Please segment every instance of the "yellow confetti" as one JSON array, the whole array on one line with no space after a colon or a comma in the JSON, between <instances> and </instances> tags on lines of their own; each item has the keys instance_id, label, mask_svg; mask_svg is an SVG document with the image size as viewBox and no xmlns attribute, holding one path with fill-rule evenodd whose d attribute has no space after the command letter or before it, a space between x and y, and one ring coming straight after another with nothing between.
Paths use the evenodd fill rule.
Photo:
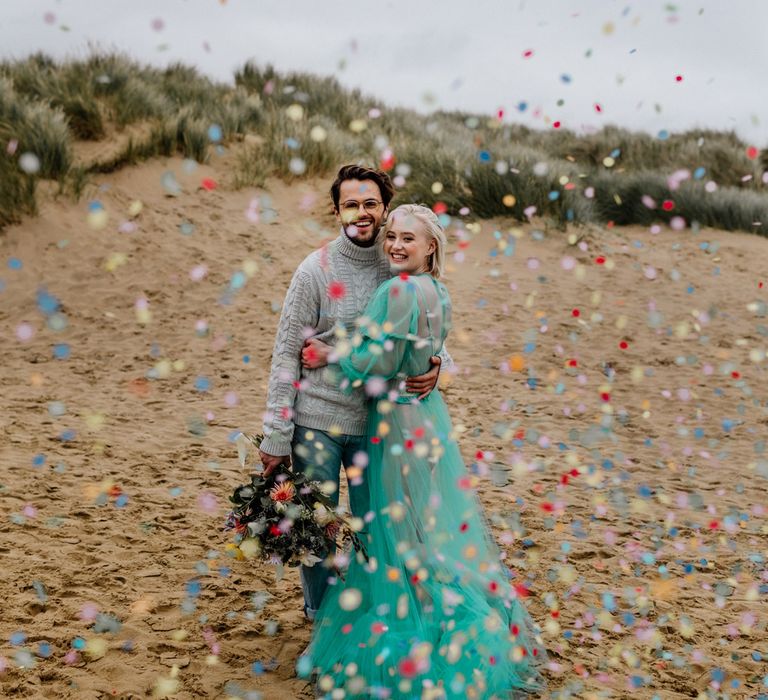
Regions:
<instances>
[{"instance_id":1,"label":"yellow confetti","mask_svg":"<svg viewBox=\"0 0 768 700\"><path fill-rule=\"evenodd\" d=\"M297 122L303 118L304 114L304 110L303 106L297 103L295 103L286 108L286 116L291 120Z\"/></svg>"}]
</instances>

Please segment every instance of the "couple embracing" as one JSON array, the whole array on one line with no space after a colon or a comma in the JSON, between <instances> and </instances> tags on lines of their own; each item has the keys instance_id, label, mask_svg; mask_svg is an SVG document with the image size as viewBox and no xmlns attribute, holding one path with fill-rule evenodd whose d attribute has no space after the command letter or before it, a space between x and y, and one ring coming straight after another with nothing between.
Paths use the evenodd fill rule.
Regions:
<instances>
[{"instance_id":1,"label":"couple embracing","mask_svg":"<svg viewBox=\"0 0 768 700\"><path fill-rule=\"evenodd\" d=\"M296 665L300 675L314 678L319 693L326 698L505 698L542 687L538 670L543 652L533 634L533 626L504 567L458 447L444 400L436 386L440 365L452 362L443 345L451 325L451 300L440 278L444 268L446 237L438 217L428 207L406 204L389 211L394 190L387 173L354 165L342 167L331 188L334 210L342 229L335 241L309 255L296 270L286 296L274 348L260 457L268 474L282 462L316 480L337 484L332 498L338 503L341 465L345 468L352 514L362 520L367 557L352 556L344 581L321 563L301 568L305 615L314 622L311 643Z\"/></svg>"}]
</instances>

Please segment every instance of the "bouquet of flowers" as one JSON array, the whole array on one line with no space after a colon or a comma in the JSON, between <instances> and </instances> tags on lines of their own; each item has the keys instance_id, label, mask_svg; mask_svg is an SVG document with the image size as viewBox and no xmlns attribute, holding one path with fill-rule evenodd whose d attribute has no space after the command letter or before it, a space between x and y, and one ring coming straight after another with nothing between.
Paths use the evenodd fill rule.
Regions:
<instances>
[{"instance_id":1,"label":"bouquet of flowers","mask_svg":"<svg viewBox=\"0 0 768 700\"><path fill-rule=\"evenodd\" d=\"M280 465L266 477L257 473L252 475L251 481L236 488L230 500L234 506L226 518L225 529L236 532L236 547L246 559L259 558L279 567L304 565L313 566L328 557L332 560L337 546L350 545L368 559L365 549L357 533L363 524L340 513L331 500L322 490L320 483ZM258 448L262 439L261 435L251 436L240 433L236 439L241 465L245 466L250 446Z\"/></svg>"}]
</instances>

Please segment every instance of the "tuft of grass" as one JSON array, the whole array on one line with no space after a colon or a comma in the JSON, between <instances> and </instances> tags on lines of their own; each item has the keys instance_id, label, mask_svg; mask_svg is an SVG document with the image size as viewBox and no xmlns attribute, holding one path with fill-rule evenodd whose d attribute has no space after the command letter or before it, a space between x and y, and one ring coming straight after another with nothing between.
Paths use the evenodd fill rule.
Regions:
<instances>
[{"instance_id":1,"label":"tuft of grass","mask_svg":"<svg viewBox=\"0 0 768 700\"><path fill-rule=\"evenodd\" d=\"M23 215L34 215L37 211L35 195L36 178L20 170L16 157L8 152L7 146L12 137L12 130L9 124L0 122L0 228L19 221Z\"/></svg>"},{"instance_id":2,"label":"tuft of grass","mask_svg":"<svg viewBox=\"0 0 768 700\"><path fill-rule=\"evenodd\" d=\"M730 230L750 231L768 235L768 197L753 191L746 191L733 187L719 188L710 193L701 182L684 182L675 189L671 188L666 178L656 173L647 172L622 175L600 175L594 180L595 198L595 216L598 221L611 221L618 225L663 223L668 224L676 217L682 217L688 226L693 223ZM663 206L666 201L672 205L668 209Z\"/></svg>"},{"instance_id":3,"label":"tuft of grass","mask_svg":"<svg viewBox=\"0 0 768 700\"><path fill-rule=\"evenodd\" d=\"M446 205L448 212L455 214L467 204L467 187L461 170L457 168L455 157L447 149L434 147L430 144L415 142L399 151L397 171L405 175L405 184L397 190L394 206L404 203L423 204L433 208L440 201Z\"/></svg>"},{"instance_id":4,"label":"tuft of grass","mask_svg":"<svg viewBox=\"0 0 768 700\"><path fill-rule=\"evenodd\" d=\"M237 164L232 180L232 186L236 189L251 187L263 188L268 180L273 174L273 167L266 154L266 150L261 143L247 146L238 153Z\"/></svg>"},{"instance_id":5,"label":"tuft of grass","mask_svg":"<svg viewBox=\"0 0 768 700\"><path fill-rule=\"evenodd\" d=\"M499 216L512 216L519 220L526 220L530 215L549 217L561 225L571 222L585 223L593 219L592 204L583 194L579 169L569 162L550 159L545 153L527 147L508 147L504 158L493 163L473 163L466 179L470 192L469 203L475 215L484 218Z\"/></svg>"},{"instance_id":6,"label":"tuft of grass","mask_svg":"<svg viewBox=\"0 0 768 700\"><path fill-rule=\"evenodd\" d=\"M0 77L0 119L5 125L8 140L17 140L17 153L29 152L37 156L40 162L39 176L45 178L57 178L65 176L71 165L72 159L71 140L66 118L62 111L44 102L35 102L23 97L16 92L10 80Z\"/></svg>"},{"instance_id":7,"label":"tuft of grass","mask_svg":"<svg viewBox=\"0 0 768 700\"><path fill-rule=\"evenodd\" d=\"M88 72L83 70L79 62L71 62L58 66L46 55L38 53L26 60L4 65L1 72L12 79L15 89L20 95L38 101L47 101L51 106L60 108L66 116L73 134L80 139L97 140L105 135L105 127L100 107L96 99L95 84Z\"/></svg>"}]
</instances>

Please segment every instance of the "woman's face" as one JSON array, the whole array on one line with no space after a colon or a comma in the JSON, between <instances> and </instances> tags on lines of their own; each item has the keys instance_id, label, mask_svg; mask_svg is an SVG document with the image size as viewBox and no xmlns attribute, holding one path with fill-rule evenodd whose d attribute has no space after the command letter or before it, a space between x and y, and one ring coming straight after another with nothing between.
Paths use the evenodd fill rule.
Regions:
<instances>
[{"instance_id":1,"label":"woman's face","mask_svg":"<svg viewBox=\"0 0 768 700\"><path fill-rule=\"evenodd\" d=\"M395 214L391 223L385 232L385 237L383 249L391 268L394 272L415 274L428 271L428 264L429 256L435 251L435 243L431 236L426 232L424 224L414 216L407 214Z\"/></svg>"}]
</instances>

